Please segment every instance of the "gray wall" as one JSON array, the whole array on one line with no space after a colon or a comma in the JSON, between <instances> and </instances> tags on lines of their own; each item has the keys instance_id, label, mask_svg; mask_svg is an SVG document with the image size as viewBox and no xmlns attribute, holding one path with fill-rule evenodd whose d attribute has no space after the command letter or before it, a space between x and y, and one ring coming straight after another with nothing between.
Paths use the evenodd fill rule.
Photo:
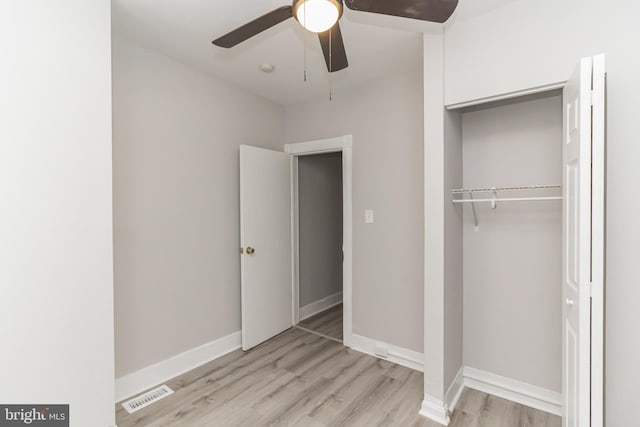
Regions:
<instances>
[{"instance_id":1,"label":"gray wall","mask_svg":"<svg viewBox=\"0 0 640 427\"><path fill-rule=\"evenodd\" d=\"M113 280L112 259L111 136L110 1L59 0L0 2L0 121L0 286L2 290L0 297L0 402L7 404L65 403L70 405L73 426L106 426L115 424L113 400Z\"/></svg>"},{"instance_id":2,"label":"gray wall","mask_svg":"<svg viewBox=\"0 0 640 427\"><path fill-rule=\"evenodd\" d=\"M465 205L464 212L464 361L465 365L556 391L561 392L561 341L562 203L558 201L500 203L494 211L488 203L475 205L480 229L475 231L470 205ZM562 183L562 98L555 96L481 109L463 114L464 188ZM505 195L527 196L541 193L499 193Z\"/></svg>"},{"instance_id":3,"label":"gray wall","mask_svg":"<svg viewBox=\"0 0 640 427\"><path fill-rule=\"evenodd\" d=\"M299 228L299 280L300 306L302 307L342 291L342 242L343 238L342 173L341 153L330 153L317 155L298 157Z\"/></svg>"},{"instance_id":4,"label":"gray wall","mask_svg":"<svg viewBox=\"0 0 640 427\"><path fill-rule=\"evenodd\" d=\"M283 140L283 109L269 102L165 57L115 37L113 49L113 133L116 373L119 377L240 330L239 201L238 145L247 144L282 150Z\"/></svg>"},{"instance_id":5,"label":"gray wall","mask_svg":"<svg viewBox=\"0 0 640 427\"><path fill-rule=\"evenodd\" d=\"M442 87L443 77L443 43L441 30L433 34L425 33L423 37L423 60L424 142L424 174L423 178L425 195L424 204L424 299L424 385L425 399L437 407L443 407L445 391L448 384L444 384L445 334L444 292L445 288L445 171L445 126L444 93ZM448 354L447 357L459 357L456 353L454 356ZM439 414L443 417L447 414Z\"/></svg>"},{"instance_id":6,"label":"gray wall","mask_svg":"<svg viewBox=\"0 0 640 427\"><path fill-rule=\"evenodd\" d=\"M384 79L344 92L334 93L332 102L327 99L291 106L286 109L285 124L286 141L290 143L327 138L348 134L353 136L353 333L416 351L423 351L423 187L423 125L422 74L417 71ZM364 209L374 209L375 223L364 224Z\"/></svg>"},{"instance_id":7,"label":"gray wall","mask_svg":"<svg viewBox=\"0 0 640 427\"><path fill-rule=\"evenodd\" d=\"M444 165L446 165L444 172L444 275L444 352L444 383L445 389L452 383L463 364L463 232L462 221L463 215L461 206L452 204L450 198L451 190L463 186L463 131L461 114L457 112L445 111L444 116Z\"/></svg>"}]
</instances>

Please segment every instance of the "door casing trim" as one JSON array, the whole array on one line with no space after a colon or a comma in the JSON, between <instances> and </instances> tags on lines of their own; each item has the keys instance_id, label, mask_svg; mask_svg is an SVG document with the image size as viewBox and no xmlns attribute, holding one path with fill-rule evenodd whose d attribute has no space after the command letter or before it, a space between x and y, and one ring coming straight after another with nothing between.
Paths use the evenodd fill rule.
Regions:
<instances>
[{"instance_id":1,"label":"door casing trim","mask_svg":"<svg viewBox=\"0 0 640 427\"><path fill-rule=\"evenodd\" d=\"M343 250L344 254L343 269L343 344L351 348L352 340L352 276L353 266L352 262L353 228L352 211L353 207L352 194L352 153L353 139L352 135L344 135L339 137L289 144L285 144L285 152L290 154L291 168L291 212L292 284L292 325L298 324L299 319L299 225L298 204L299 200L298 185L298 157L303 156L336 152L342 152L343 217Z\"/></svg>"}]
</instances>

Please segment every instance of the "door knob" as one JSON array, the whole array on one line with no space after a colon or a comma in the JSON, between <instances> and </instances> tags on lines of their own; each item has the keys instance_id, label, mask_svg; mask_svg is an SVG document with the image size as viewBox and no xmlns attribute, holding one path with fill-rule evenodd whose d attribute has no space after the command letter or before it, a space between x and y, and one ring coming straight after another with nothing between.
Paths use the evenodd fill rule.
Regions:
<instances>
[{"instance_id":1,"label":"door knob","mask_svg":"<svg viewBox=\"0 0 640 427\"><path fill-rule=\"evenodd\" d=\"M571 307L572 306L574 305L574 301L571 299L567 298L566 301L566 305Z\"/></svg>"},{"instance_id":2,"label":"door knob","mask_svg":"<svg viewBox=\"0 0 640 427\"><path fill-rule=\"evenodd\" d=\"M250 255L254 253L255 251L255 249L249 246L246 249L246 253Z\"/></svg>"}]
</instances>

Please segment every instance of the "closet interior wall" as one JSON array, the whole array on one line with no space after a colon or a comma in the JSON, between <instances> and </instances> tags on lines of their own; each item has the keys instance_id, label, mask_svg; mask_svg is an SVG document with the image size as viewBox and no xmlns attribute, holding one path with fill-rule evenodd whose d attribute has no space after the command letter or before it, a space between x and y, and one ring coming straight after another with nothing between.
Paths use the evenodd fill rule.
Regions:
<instances>
[{"instance_id":1,"label":"closet interior wall","mask_svg":"<svg viewBox=\"0 0 640 427\"><path fill-rule=\"evenodd\" d=\"M463 365L554 391L561 392L561 341L562 203L558 201L516 202L499 203L494 210L490 203L475 203L478 225L476 229L470 203L463 205L462 233L463 237ZM469 108L460 112L462 131L462 179L464 188L562 184L562 96L557 91ZM517 196L540 195L535 193L520 192Z\"/></svg>"}]
</instances>

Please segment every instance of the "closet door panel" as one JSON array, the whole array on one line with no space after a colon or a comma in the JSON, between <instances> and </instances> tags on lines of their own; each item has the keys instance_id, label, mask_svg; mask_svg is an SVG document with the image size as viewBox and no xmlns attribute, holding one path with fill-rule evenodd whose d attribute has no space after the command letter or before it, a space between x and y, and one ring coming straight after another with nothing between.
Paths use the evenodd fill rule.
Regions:
<instances>
[{"instance_id":1,"label":"closet door panel","mask_svg":"<svg viewBox=\"0 0 640 427\"><path fill-rule=\"evenodd\" d=\"M563 384L564 407L563 427L586 427L590 425L590 319L591 219L591 88L592 58L584 58L563 91L564 105L563 113L564 123L563 152L564 185L563 230Z\"/></svg>"}]
</instances>

